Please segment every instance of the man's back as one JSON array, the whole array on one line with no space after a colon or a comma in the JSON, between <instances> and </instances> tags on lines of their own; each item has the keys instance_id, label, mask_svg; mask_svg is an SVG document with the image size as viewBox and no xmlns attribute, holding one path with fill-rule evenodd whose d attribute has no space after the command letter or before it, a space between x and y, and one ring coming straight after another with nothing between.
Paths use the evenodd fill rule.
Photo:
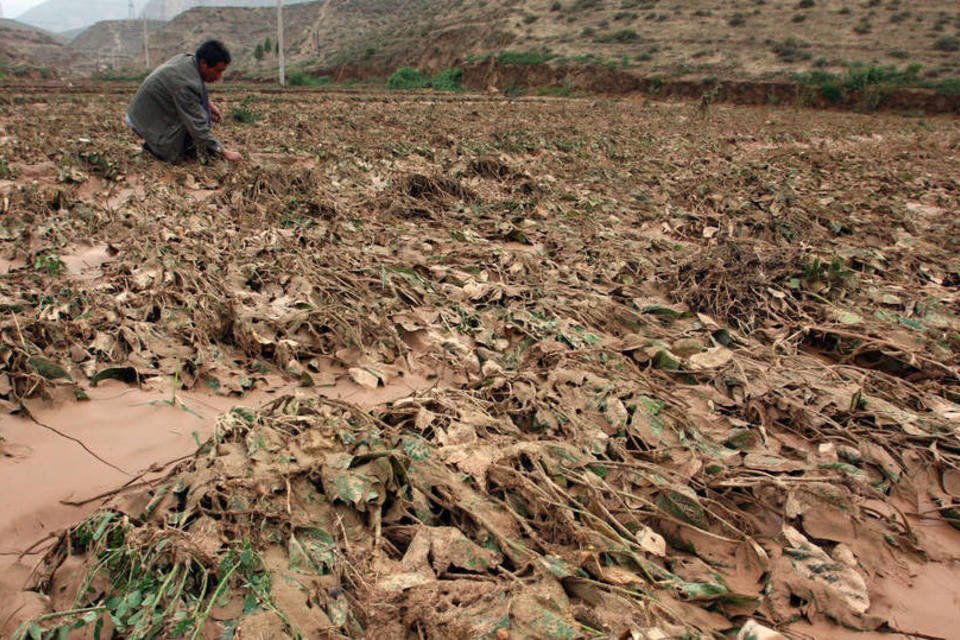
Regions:
<instances>
[{"instance_id":1,"label":"man's back","mask_svg":"<svg viewBox=\"0 0 960 640\"><path fill-rule=\"evenodd\" d=\"M172 58L152 72L143 82L129 105L127 114L133 128L146 142L153 153L167 161L174 161L182 156L189 143L214 151L220 150L220 143L210 134L211 124L207 104L206 89L193 54L181 54Z\"/></svg>"}]
</instances>

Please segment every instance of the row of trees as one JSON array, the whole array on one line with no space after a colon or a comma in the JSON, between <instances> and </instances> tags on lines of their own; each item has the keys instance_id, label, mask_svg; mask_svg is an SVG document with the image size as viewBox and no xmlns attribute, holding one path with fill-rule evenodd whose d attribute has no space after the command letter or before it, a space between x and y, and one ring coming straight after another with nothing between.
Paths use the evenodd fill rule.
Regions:
<instances>
[{"instance_id":1,"label":"row of trees","mask_svg":"<svg viewBox=\"0 0 960 640\"><path fill-rule=\"evenodd\" d=\"M257 61L261 61L268 53L279 53L279 44L272 42L270 37L268 37L261 43L257 43L254 50L254 56Z\"/></svg>"}]
</instances>

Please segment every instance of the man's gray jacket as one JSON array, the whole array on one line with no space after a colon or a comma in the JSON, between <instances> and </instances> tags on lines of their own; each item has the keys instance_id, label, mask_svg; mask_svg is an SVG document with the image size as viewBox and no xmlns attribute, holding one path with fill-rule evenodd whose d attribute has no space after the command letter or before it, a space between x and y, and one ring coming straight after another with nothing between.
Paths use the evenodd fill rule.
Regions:
<instances>
[{"instance_id":1,"label":"man's gray jacket","mask_svg":"<svg viewBox=\"0 0 960 640\"><path fill-rule=\"evenodd\" d=\"M222 144L212 135L207 92L195 56L191 54L179 54L155 70L145 79L129 105L127 112L129 123L137 134L142 137L153 152L166 161L173 162L180 158L190 145L216 153L222 151Z\"/></svg>"}]
</instances>

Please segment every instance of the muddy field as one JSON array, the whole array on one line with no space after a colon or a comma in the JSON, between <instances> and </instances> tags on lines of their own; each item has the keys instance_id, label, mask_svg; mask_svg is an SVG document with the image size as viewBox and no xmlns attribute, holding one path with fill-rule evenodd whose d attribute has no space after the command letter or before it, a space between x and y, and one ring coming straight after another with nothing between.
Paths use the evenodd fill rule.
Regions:
<instances>
[{"instance_id":1,"label":"muddy field","mask_svg":"<svg viewBox=\"0 0 960 640\"><path fill-rule=\"evenodd\" d=\"M246 155L243 163L164 166L144 157L120 120L133 86L45 90L6 86L0 106L0 395L0 497L3 586L0 628L16 638L716 638L954 638L960 593L960 121L623 99L523 99L220 90L229 117L221 137Z\"/></svg>"}]
</instances>

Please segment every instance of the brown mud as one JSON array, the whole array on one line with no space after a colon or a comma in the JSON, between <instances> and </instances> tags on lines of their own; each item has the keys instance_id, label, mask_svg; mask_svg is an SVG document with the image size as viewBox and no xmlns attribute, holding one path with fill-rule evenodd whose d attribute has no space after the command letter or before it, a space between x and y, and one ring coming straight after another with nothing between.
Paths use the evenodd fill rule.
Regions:
<instances>
[{"instance_id":1,"label":"brown mud","mask_svg":"<svg viewBox=\"0 0 960 640\"><path fill-rule=\"evenodd\" d=\"M252 92L256 124L224 123L223 137L247 154L243 164L160 165L143 156L120 122L122 99L76 90L44 94L44 123L10 103L0 104L3 151L0 301L1 495L4 512L4 634L48 638L67 632L119 638L216 637L561 638L814 637L948 637L960 587L960 271L958 238L960 123L949 117L923 119L616 99L566 100ZM227 114L241 96L225 93Z\"/></svg>"}]
</instances>

